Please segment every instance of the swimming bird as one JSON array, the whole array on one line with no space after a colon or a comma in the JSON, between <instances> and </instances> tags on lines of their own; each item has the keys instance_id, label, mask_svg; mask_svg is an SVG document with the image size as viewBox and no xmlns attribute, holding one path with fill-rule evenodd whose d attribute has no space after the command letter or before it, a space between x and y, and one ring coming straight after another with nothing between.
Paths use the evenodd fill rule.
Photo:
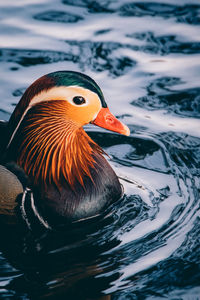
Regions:
<instances>
[{"instance_id":1,"label":"swimming bird","mask_svg":"<svg viewBox=\"0 0 200 300\"><path fill-rule=\"evenodd\" d=\"M129 135L129 128L111 114L101 90L95 81L85 74L72 71L59 71L45 75L38 79L25 91L10 118L8 124L4 124L1 135L0 200L0 215L5 215L16 218L16 208L19 204L16 199L20 198L20 212L29 227L38 222L46 228L51 228L65 222L75 222L93 217L99 214L111 203L119 199L122 195L122 188L117 176L104 156L104 151L88 135L84 130L83 126L90 123L121 134Z\"/></svg>"}]
</instances>

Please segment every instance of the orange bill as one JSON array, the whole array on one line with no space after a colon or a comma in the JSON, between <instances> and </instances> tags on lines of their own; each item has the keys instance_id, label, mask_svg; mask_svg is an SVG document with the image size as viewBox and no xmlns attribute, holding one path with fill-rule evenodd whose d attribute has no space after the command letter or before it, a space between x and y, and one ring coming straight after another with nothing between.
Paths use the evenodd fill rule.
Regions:
<instances>
[{"instance_id":1,"label":"orange bill","mask_svg":"<svg viewBox=\"0 0 200 300\"><path fill-rule=\"evenodd\" d=\"M91 122L93 124L106 129L122 134L127 135L127 136L130 135L130 131L128 127L117 119L109 110L108 108L101 108L95 120Z\"/></svg>"}]
</instances>

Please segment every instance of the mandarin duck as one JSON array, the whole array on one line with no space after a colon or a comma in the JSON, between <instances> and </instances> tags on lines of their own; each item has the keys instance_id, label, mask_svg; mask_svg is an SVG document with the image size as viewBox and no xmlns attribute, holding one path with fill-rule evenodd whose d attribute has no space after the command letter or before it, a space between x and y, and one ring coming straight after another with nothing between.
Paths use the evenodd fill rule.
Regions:
<instances>
[{"instance_id":1,"label":"mandarin duck","mask_svg":"<svg viewBox=\"0 0 200 300\"><path fill-rule=\"evenodd\" d=\"M38 222L42 226L49 229L66 222L76 222L90 218L100 214L109 204L119 199L122 195L122 188L117 176L104 156L104 151L88 135L84 130L83 126L90 123L121 134L129 135L129 128L112 115L108 108L101 90L95 81L82 73L71 71L58 71L43 76L34 82L24 93L7 123L2 123L1 130L0 203L0 216L9 218L9 222L22 216L29 228Z\"/></svg>"}]
</instances>

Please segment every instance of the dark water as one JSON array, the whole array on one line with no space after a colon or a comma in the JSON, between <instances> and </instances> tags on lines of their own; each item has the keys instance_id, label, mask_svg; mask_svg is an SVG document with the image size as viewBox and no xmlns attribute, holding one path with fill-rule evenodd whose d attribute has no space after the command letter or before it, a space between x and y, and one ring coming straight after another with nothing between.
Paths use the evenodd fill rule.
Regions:
<instances>
[{"instance_id":1,"label":"dark water","mask_svg":"<svg viewBox=\"0 0 200 300\"><path fill-rule=\"evenodd\" d=\"M85 72L97 81L103 90L111 111L131 128L131 137L121 136L92 127L88 128L89 133L106 151L110 156L110 162L120 178L125 190L124 198L113 206L105 215L93 222L77 226L66 232L54 233L34 239L26 235L9 241L10 245L3 252L0 257L0 299L99 299L101 295L111 295L102 299L126 300L131 299L160 299L189 300L200 299L200 207L199 202L200 118L200 2L191 0L173 1L152 1L104 0L100 1L80 0L30 0L6 1L0 0L0 100L0 117L7 120L23 92L35 79L48 72L59 70L73 70ZM8 237L13 234L8 232Z\"/></svg>"}]
</instances>

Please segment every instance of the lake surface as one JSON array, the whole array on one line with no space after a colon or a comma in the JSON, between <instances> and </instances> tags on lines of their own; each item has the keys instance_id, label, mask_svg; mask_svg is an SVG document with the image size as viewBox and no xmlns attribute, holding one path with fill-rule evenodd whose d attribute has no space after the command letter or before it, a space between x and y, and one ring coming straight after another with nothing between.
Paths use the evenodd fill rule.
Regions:
<instances>
[{"instance_id":1,"label":"lake surface","mask_svg":"<svg viewBox=\"0 0 200 300\"><path fill-rule=\"evenodd\" d=\"M18 248L14 243L7 252L0 253L0 299L112 299L116 300L141 299L166 299L187 300L200 299L200 201L199 197L200 155L200 2L191 0L136 1L110 0L95 1L85 0L30 0L6 1L0 0L0 119L8 120L16 104L27 87L36 79L44 74L59 70L71 70L83 72L92 77L101 87L111 111L131 129L130 137L121 136L95 127L86 128L94 140L98 142L109 155L109 160L123 184L125 194L122 200L115 204L106 214L95 221L72 229L69 233L64 232L27 241Z\"/></svg>"}]
</instances>

